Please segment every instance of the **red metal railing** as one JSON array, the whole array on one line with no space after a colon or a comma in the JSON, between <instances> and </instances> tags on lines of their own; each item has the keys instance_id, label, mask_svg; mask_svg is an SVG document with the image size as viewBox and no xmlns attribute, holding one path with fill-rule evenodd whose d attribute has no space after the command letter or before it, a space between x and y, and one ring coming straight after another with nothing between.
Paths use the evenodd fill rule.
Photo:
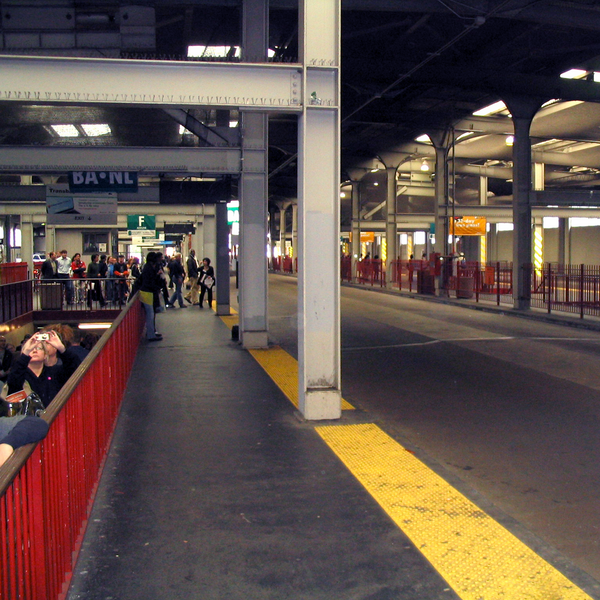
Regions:
<instances>
[{"instance_id":1,"label":"red metal railing","mask_svg":"<svg viewBox=\"0 0 600 600\"><path fill-rule=\"evenodd\" d=\"M600 316L600 265L565 265L554 263L546 263L541 270L533 270L531 275L532 283L532 294L531 305L540 308L545 308L548 312L559 311L577 314L583 319L585 315L594 316Z\"/></svg>"},{"instance_id":2,"label":"red metal railing","mask_svg":"<svg viewBox=\"0 0 600 600\"><path fill-rule=\"evenodd\" d=\"M440 289L459 298L472 298L496 302L496 304L512 303L512 262L492 262L488 263L470 262L454 263L412 259L414 260L392 260L390 271L392 288L429 295L435 294L435 278L439 275ZM366 285L386 285L385 263L376 259L365 259L356 263L356 275L352 277L350 257L345 256L341 258L341 280Z\"/></svg>"},{"instance_id":3,"label":"red metal railing","mask_svg":"<svg viewBox=\"0 0 600 600\"><path fill-rule=\"evenodd\" d=\"M124 310L50 405L43 417L51 424L48 436L36 446L31 445L18 449L13 456L0 470L0 597L4 600L51 600L65 597L81 544L94 497L144 324L143 309L138 301L134 301Z\"/></svg>"},{"instance_id":4,"label":"red metal railing","mask_svg":"<svg viewBox=\"0 0 600 600\"><path fill-rule=\"evenodd\" d=\"M372 286L378 285L385 288L386 280L385 263L380 259L363 259L356 262L356 282L363 284L368 284Z\"/></svg>"},{"instance_id":5,"label":"red metal railing","mask_svg":"<svg viewBox=\"0 0 600 600\"><path fill-rule=\"evenodd\" d=\"M33 289L30 281L26 280L0 285L0 323L5 323L33 311Z\"/></svg>"},{"instance_id":6,"label":"red metal railing","mask_svg":"<svg viewBox=\"0 0 600 600\"><path fill-rule=\"evenodd\" d=\"M20 263L0 263L0 284L5 284L28 280L28 264L22 262Z\"/></svg>"}]
</instances>

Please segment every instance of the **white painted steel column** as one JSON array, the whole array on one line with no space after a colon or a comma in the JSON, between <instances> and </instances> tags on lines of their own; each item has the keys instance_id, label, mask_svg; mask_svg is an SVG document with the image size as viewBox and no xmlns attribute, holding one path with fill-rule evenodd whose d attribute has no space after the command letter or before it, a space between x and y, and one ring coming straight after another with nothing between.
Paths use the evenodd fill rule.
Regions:
<instances>
[{"instance_id":1,"label":"white painted steel column","mask_svg":"<svg viewBox=\"0 0 600 600\"><path fill-rule=\"evenodd\" d=\"M396 173L397 167L388 167L386 168L387 184L386 207L386 230L387 258L385 267L387 276L386 281L386 287L391 289L393 286L393 261L398 258L398 245L397 241L398 237L396 219Z\"/></svg>"},{"instance_id":2,"label":"white painted steel column","mask_svg":"<svg viewBox=\"0 0 600 600\"><path fill-rule=\"evenodd\" d=\"M351 273L353 278L356 271L356 264L360 257L361 240L360 239L361 232L360 215L360 182L356 180L352 180L351 184L352 188L352 202L351 206L352 213L351 234L352 232L351 249Z\"/></svg>"},{"instance_id":3,"label":"white painted steel column","mask_svg":"<svg viewBox=\"0 0 600 600\"><path fill-rule=\"evenodd\" d=\"M292 255L294 262L298 255L298 207L297 203L293 203L292 206Z\"/></svg>"},{"instance_id":4,"label":"white painted steel column","mask_svg":"<svg viewBox=\"0 0 600 600\"><path fill-rule=\"evenodd\" d=\"M286 254L285 250L286 232L286 214L287 208L290 203L286 202L280 202L279 204L280 214L280 248L282 261Z\"/></svg>"},{"instance_id":5,"label":"white painted steel column","mask_svg":"<svg viewBox=\"0 0 600 600\"><path fill-rule=\"evenodd\" d=\"M33 224L31 215L20 215L21 243L20 255L22 262L28 263L29 273L30 277L33 277Z\"/></svg>"},{"instance_id":6,"label":"white painted steel column","mask_svg":"<svg viewBox=\"0 0 600 600\"><path fill-rule=\"evenodd\" d=\"M435 238L434 251L444 255L446 251L448 236L448 213L446 192L447 184L446 149L442 146L436 146L435 151L436 158L435 171L435 195L434 210ZM440 209L441 205L445 207L442 212Z\"/></svg>"},{"instance_id":7,"label":"white painted steel column","mask_svg":"<svg viewBox=\"0 0 600 600\"><path fill-rule=\"evenodd\" d=\"M268 268L266 254L267 237L268 157L267 133L268 129L268 117L266 113L252 112L241 110L242 134L242 170L240 180L240 244L239 267L239 326L240 340L245 348L264 348L268 346L267 276ZM243 5L243 59L250 61L266 61L268 42L268 0L244 0Z\"/></svg>"},{"instance_id":8,"label":"white painted steel column","mask_svg":"<svg viewBox=\"0 0 600 600\"><path fill-rule=\"evenodd\" d=\"M339 220L340 216L339 197L339 69L340 47L340 0L302 0L300 4L300 19L299 44L302 61L305 67L304 104L299 126L299 270L298 279L299 325L298 353L299 363L299 408L304 417L310 420L336 419L341 417L340 318Z\"/></svg>"}]
</instances>

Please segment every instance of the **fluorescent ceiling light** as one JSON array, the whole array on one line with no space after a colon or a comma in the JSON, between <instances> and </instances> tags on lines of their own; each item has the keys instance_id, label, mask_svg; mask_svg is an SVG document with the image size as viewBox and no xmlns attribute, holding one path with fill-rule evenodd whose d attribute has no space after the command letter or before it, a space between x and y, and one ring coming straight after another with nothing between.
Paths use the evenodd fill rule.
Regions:
<instances>
[{"instance_id":1,"label":"fluorescent ceiling light","mask_svg":"<svg viewBox=\"0 0 600 600\"><path fill-rule=\"evenodd\" d=\"M94 137L105 135L112 133L109 124L82 124L81 126L87 136Z\"/></svg>"},{"instance_id":2,"label":"fluorescent ceiling light","mask_svg":"<svg viewBox=\"0 0 600 600\"><path fill-rule=\"evenodd\" d=\"M569 70L564 72L560 74L561 79L562 78L571 79L578 79L583 77L587 75L588 71L580 69L571 69Z\"/></svg>"},{"instance_id":3,"label":"fluorescent ceiling light","mask_svg":"<svg viewBox=\"0 0 600 600\"><path fill-rule=\"evenodd\" d=\"M238 46L213 46L195 45L193 46L188 46L188 57L195 58L223 58L234 57L239 58L241 55L241 48Z\"/></svg>"},{"instance_id":4,"label":"fluorescent ceiling light","mask_svg":"<svg viewBox=\"0 0 600 600\"><path fill-rule=\"evenodd\" d=\"M546 229L558 229L559 227L559 218L557 217L543 217L543 228Z\"/></svg>"},{"instance_id":5,"label":"fluorescent ceiling light","mask_svg":"<svg viewBox=\"0 0 600 600\"><path fill-rule=\"evenodd\" d=\"M71 124L65 124L63 125L51 125L51 127L58 136L63 137L78 137L80 134L76 127Z\"/></svg>"},{"instance_id":6,"label":"fluorescent ceiling light","mask_svg":"<svg viewBox=\"0 0 600 600\"><path fill-rule=\"evenodd\" d=\"M455 141L457 142L471 136L475 134L476 133L472 131L468 131L461 134L457 137Z\"/></svg>"},{"instance_id":7,"label":"fluorescent ceiling light","mask_svg":"<svg viewBox=\"0 0 600 600\"><path fill-rule=\"evenodd\" d=\"M487 116L493 114L499 113L507 108L503 101L498 101L488 106L473 112L473 116Z\"/></svg>"},{"instance_id":8,"label":"fluorescent ceiling light","mask_svg":"<svg viewBox=\"0 0 600 600\"><path fill-rule=\"evenodd\" d=\"M571 227L583 227L600 226L600 218L573 217L569 218L569 223Z\"/></svg>"},{"instance_id":9,"label":"fluorescent ceiling light","mask_svg":"<svg viewBox=\"0 0 600 600\"><path fill-rule=\"evenodd\" d=\"M424 143L432 144L432 142L430 138L427 134L423 134L415 139L415 141L421 142Z\"/></svg>"},{"instance_id":10,"label":"fluorescent ceiling light","mask_svg":"<svg viewBox=\"0 0 600 600\"><path fill-rule=\"evenodd\" d=\"M546 140L545 140L532 145L531 148L533 149L537 149L547 145L554 144L561 141L561 140L554 138Z\"/></svg>"},{"instance_id":11,"label":"fluorescent ceiling light","mask_svg":"<svg viewBox=\"0 0 600 600\"><path fill-rule=\"evenodd\" d=\"M79 329L85 329L83 330L92 329L107 329L111 327L112 323L102 323L98 322L96 323L80 323L78 326Z\"/></svg>"}]
</instances>

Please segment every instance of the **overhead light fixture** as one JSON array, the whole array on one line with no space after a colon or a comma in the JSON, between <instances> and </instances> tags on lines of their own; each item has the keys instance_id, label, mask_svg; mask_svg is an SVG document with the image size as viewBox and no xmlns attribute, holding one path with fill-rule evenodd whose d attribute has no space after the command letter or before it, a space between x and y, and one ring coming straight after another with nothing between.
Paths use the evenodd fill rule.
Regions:
<instances>
[{"instance_id":1,"label":"overhead light fixture","mask_svg":"<svg viewBox=\"0 0 600 600\"><path fill-rule=\"evenodd\" d=\"M101 322L97 322L95 323L80 323L78 326L79 329L82 329L86 330L91 329L107 329L111 327L112 323Z\"/></svg>"},{"instance_id":2,"label":"overhead light fixture","mask_svg":"<svg viewBox=\"0 0 600 600\"><path fill-rule=\"evenodd\" d=\"M190 58L239 58L241 55L241 50L239 46L220 46L192 45L188 47L188 51L187 56Z\"/></svg>"},{"instance_id":3,"label":"overhead light fixture","mask_svg":"<svg viewBox=\"0 0 600 600\"><path fill-rule=\"evenodd\" d=\"M61 124L57 125L51 125L52 130L60 137L78 137L80 134L77 128L72 124Z\"/></svg>"},{"instance_id":4,"label":"overhead light fixture","mask_svg":"<svg viewBox=\"0 0 600 600\"><path fill-rule=\"evenodd\" d=\"M566 71L560 74L560 78L571 79L579 79L587 75L588 71L574 68Z\"/></svg>"},{"instance_id":5,"label":"overhead light fixture","mask_svg":"<svg viewBox=\"0 0 600 600\"><path fill-rule=\"evenodd\" d=\"M380 169L377 167L372 169L371 168L370 172L373 173L379 172Z\"/></svg>"},{"instance_id":6,"label":"overhead light fixture","mask_svg":"<svg viewBox=\"0 0 600 600\"><path fill-rule=\"evenodd\" d=\"M96 137L111 134L111 127L107 124L82 124L81 126L87 136L92 137Z\"/></svg>"},{"instance_id":7,"label":"overhead light fixture","mask_svg":"<svg viewBox=\"0 0 600 600\"><path fill-rule=\"evenodd\" d=\"M487 116L501 112L507 108L503 101L499 101L487 106L474 112L473 111L473 116Z\"/></svg>"},{"instance_id":8,"label":"overhead light fixture","mask_svg":"<svg viewBox=\"0 0 600 600\"><path fill-rule=\"evenodd\" d=\"M433 144L430 138L427 134L423 134L416 138L415 141L423 143Z\"/></svg>"},{"instance_id":9,"label":"overhead light fixture","mask_svg":"<svg viewBox=\"0 0 600 600\"><path fill-rule=\"evenodd\" d=\"M510 135L506 137L505 142L506 146L513 146L514 144L514 136L512 135Z\"/></svg>"},{"instance_id":10,"label":"overhead light fixture","mask_svg":"<svg viewBox=\"0 0 600 600\"><path fill-rule=\"evenodd\" d=\"M430 170L430 166L427 160L425 158L422 162L420 169L421 171L426 172Z\"/></svg>"}]
</instances>

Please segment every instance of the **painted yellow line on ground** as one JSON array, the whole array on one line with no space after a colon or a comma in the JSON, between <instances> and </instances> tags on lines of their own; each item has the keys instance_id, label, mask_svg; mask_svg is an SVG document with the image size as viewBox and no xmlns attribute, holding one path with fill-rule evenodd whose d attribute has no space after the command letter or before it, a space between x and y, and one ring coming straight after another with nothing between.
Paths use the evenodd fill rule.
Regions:
<instances>
[{"instance_id":1,"label":"painted yellow line on ground","mask_svg":"<svg viewBox=\"0 0 600 600\"><path fill-rule=\"evenodd\" d=\"M296 359L284 350L276 345L267 349L250 349L249 352L262 367L288 398L297 409L299 407L298 396L298 365ZM353 406L342 398L342 410L354 410Z\"/></svg>"},{"instance_id":2,"label":"painted yellow line on ground","mask_svg":"<svg viewBox=\"0 0 600 600\"><path fill-rule=\"evenodd\" d=\"M592 600L587 594L444 480L374 424L315 427L319 434L359 481L463 600Z\"/></svg>"}]
</instances>

